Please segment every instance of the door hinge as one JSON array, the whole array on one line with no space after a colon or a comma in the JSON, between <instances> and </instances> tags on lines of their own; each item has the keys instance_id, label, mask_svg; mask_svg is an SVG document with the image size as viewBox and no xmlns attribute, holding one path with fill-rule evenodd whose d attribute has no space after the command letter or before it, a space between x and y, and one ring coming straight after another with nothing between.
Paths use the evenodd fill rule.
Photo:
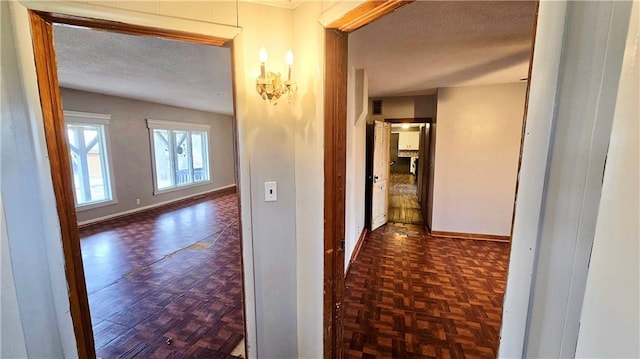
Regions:
<instances>
[{"instance_id":1,"label":"door hinge","mask_svg":"<svg viewBox=\"0 0 640 359\"><path fill-rule=\"evenodd\" d=\"M342 252L344 252L345 248L345 241L343 238L340 243L340 246L338 250Z\"/></svg>"}]
</instances>

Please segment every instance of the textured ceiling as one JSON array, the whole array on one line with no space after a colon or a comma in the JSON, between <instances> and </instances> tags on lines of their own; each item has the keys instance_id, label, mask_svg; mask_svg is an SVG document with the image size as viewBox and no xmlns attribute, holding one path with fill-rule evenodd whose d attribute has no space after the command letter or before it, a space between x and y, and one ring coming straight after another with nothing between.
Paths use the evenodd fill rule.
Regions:
<instances>
[{"instance_id":1,"label":"textured ceiling","mask_svg":"<svg viewBox=\"0 0 640 359\"><path fill-rule=\"evenodd\" d=\"M307 0L240 0L243 1L249 2L272 6L285 8L294 9L298 7L303 1L309 1Z\"/></svg>"},{"instance_id":2,"label":"textured ceiling","mask_svg":"<svg viewBox=\"0 0 640 359\"><path fill-rule=\"evenodd\" d=\"M416 1L350 34L349 39L350 56L356 68L365 68L369 81L369 93L371 97L429 94L440 87L493 84L515 82L527 77L535 9L537 3L526 1Z\"/></svg>"},{"instance_id":3,"label":"textured ceiling","mask_svg":"<svg viewBox=\"0 0 640 359\"><path fill-rule=\"evenodd\" d=\"M350 54L355 68L365 68L369 79L369 93L371 97L429 94L439 87L517 82L527 76L535 6L535 2L523 1L451 1L416 1L349 35ZM229 114L233 112L230 49L149 37L133 36L68 26L54 25L54 32L60 86L76 89L206 111ZM294 7L299 1L273 0Z\"/></svg>"},{"instance_id":4,"label":"textured ceiling","mask_svg":"<svg viewBox=\"0 0 640 359\"><path fill-rule=\"evenodd\" d=\"M233 106L230 49L143 36L134 36L76 27L54 25L54 37L60 86L64 87L205 111L227 114L233 114Z\"/></svg>"}]
</instances>

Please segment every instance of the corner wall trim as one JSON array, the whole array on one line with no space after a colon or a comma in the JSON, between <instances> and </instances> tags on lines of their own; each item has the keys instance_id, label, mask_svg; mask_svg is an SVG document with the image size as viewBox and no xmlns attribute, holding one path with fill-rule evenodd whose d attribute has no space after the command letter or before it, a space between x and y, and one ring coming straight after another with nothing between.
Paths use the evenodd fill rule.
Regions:
<instances>
[{"instance_id":1,"label":"corner wall trim","mask_svg":"<svg viewBox=\"0 0 640 359\"><path fill-rule=\"evenodd\" d=\"M125 211L109 215L96 218L78 223L78 227L80 228L118 218L137 213L148 211L160 207L179 202L182 202L202 196L216 194L220 195L234 193L236 192L236 184L232 184L214 189L201 192L178 198L149 205Z\"/></svg>"},{"instance_id":2,"label":"corner wall trim","mask_svg":"<svg viewBox=\"0 0 640 359\"><path fill-rule=\"evenodd\" d=\"M348 274L351 267L351 265L357 258L361 249L364 244L366 236L368 232L366 228L363 228L353 251L347 268L345 271L345 279Z\"/></svg>"},{"instance_id":3,"label":"corner wall trim","mask_svg":"<svg viewBox=\"0 0 640 359\"><path fill-rule=\"evenodd\" d=\"M440 238L444 237L449 238L465 239L482 240L489 241L506 242L510 242L511 240L510 236L506 236L486 234L466 233L458 232L436 231L431 231L431 236Z\"/></svg>"}]
</instances>

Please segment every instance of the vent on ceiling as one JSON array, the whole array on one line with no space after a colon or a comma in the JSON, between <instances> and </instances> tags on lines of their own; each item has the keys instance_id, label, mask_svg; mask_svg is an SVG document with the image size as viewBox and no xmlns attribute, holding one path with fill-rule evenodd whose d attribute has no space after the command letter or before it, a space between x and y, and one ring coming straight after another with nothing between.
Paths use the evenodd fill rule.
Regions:
<instances>
[{"instance_id":1,"label":"vent on ceiling","mask_svg":"<svg viewBox=\"0 0 640 359\"><path fill-rule=\"evenodd\" d=\"M373 100L372 103L372 115L382 115L382 100Z\"/></svg>"}]
</instances>

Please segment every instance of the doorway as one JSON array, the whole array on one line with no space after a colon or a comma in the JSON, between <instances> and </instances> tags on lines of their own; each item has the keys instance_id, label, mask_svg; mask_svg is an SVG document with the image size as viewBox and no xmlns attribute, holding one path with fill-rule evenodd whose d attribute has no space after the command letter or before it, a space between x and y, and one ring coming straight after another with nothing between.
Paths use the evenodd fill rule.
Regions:
<instances>
[{"instance_id":1,"label":"doorway","mask_svg":"<svg viewBox=\"0 0 640 359\"><path fill-rule=\"evenodd\" d=\"M525 77L529 67L528 56L526 56L518 54L513 56L508 59L503 59L508 62L510 61L514 61L517 57L518 58L518 62L522 61L523 66L519 66L519 70L517 71L524 71ZM527 49L526 51L527 55L531 49L531 42L532 44L531 37L531 32L533 25L532 23L531 26L525 26L528 28L524 29L524 32L529 34L525 36L526 38L524 41L522 46ZM531 22L535 15L535 3L529 3L531 4L526 4L527 9L525 9L526 12L529 20L527 20ZM520 109L520 114L514 118L514 122L515 121L521 125L522 123L523 113L522 115L522 110L524 110L524 104L523 104ZM395 238L407 238L404 236L408 236L410 237L410 239L413 234L408 233L404 233L408 231L404 230L400 230L400 231ZM381 90L379 91L385 91L390 88L396 85L399 85L407 83L403 81L398 81L398 79L394 79L396 83L387 86ZM365 47L374 47L374 43L377 47L378 44L375 39L369 39L370 41L365 42L364 48ZM443 93L439 96L437 104L440 105L440 100L443 100L448 99L448 95L453 92L448 93L443 91ZM521 83L516 86L521 87L523 87L517 91L522 91L522 99L520 100L524 100L526 87L524 83ZM358 343L357 335L353 329L353 327L350 327L349 334L347 335L354 335L350 338L355 340L355 342ZM520 131L516 134L518 135L511 137L517 140L518 146L521 142ZM510 80L511 82L516 83L522 79L522 78L527 79L523 76L521 76ZM497 348L498 347L492 347L493 345L492 343L491 347L486 347L485 349L492 352L496 352ZM444 236L448 238L452 238L450 235L453 231L446 233L442 233L443 231L438 235ZM461 71L460 73L451 73L452 78L454 75L459 76L465 76L465 71ZM424 184L428 187L434 185L434 181L431 180ZM413 68L412 69L408 69L409 73L413 71L413 75L417 75L416 74L417 69ZM512 174L517 172L517 168L518 164L516 159L515 164L516 168L512 171ZM390 71L391 66L386 66L385 70L383 72L385 73ZM367 55L367 59L374 59L378 57L376 56L372 56L370 53L368 57ZM393 16L395 16L402 11L406 9L408 9L408 5L407 8L401 9L402 10L396 12ZM518 151L519 147L512 152L517 156ZM331 81L335 81L334 80L339 78L339 76L335 76L337 77L331 77ZM513 197L511 197L510 205L512 209L513 203ZM507 215L508 216L503 216L508 219L509 224L510 222L511 217ZM440 185L444 185L449 184L446 182L442 182L441 180ZM442 126L445 126L445 130L446 131L452 129L450 128L446 128L446 126L448 123ZM392 53L396 54L398 52L394 51L387 51L388 53ZM430 127L430 131L428 132L435 132L435 129ZM356 68L362 68L359 64L355 64ZM331 58L331 57L328 52L327 56L328 61ZM492 332L496 333L499 329L499 325L498 325L497 329ZM389 94L388 96L389 98L393 98L393 94ZM430 141L431 143L429 147L433 146L434 141ZM402 59L402 64L406 63L403 61L410 61L408 60ZM398 69L398 71L406 70L407 69L401 68ZM427 4L426 3L422 4L422 2L420 6L427 6ZM414 81L410 83L420 83L420 81ZM441 111L437 113L440 115L445 111ZM503 258L502 262L507 263L505 262L509 260L508 259L504 260ZM381 232L389 232L387 231L389 230L385 229ZM327 66L328 68L330 64L329 61L327 62ZM346 53L341 53L342 56L348 56L344 54ZM329 70L326 71L328 72L327 76L329 79ZM447 6L444 4L438 4L441 6ZM503 66L506 65L506 62L503 62ZM459 5L461 6L465 6L470 4L466 4L464 5ZM506 247L507 249L507 253L508 251L508 243ZM362 292L354 293L354 294L358 294L358 293L362 294ZM365 348L365 352L370 349ZM428 172L432 172L433 174L433 170L427 171ZM371 29L371 27L367 27L366 29ZM427 66L425 67L431 69L431 67ZM329 45L326 49L330 49ZM440 141L440 136L438 139L439 143ZM482 68L487 69L487 66ZM409 96L413 96L410 94L406 95ZM394 117L392 114L391 116L387 116L390 117ZM358 291L358 288L353 290ZM387 20L387 25L389 25L389 23ZM518 103L519 108L520 107L520 103ZM413 110L415 108L409 107ZM348 63L345 67L349 66ZM331 63L332 66L335 63ZM479 127L479 123L475 123L478 125ZM469 158L463 158L466 160ZM465 177L469 179L469 176ZM336 295L337 298L340 295ZM403 343L399 343L403 345L405 344ZM337 349L339 353L339 351L341 349ZM460 208L465 208L463 207L457 207ZM340 305L339 301L337 304ZM350 48L349 48L349 54L350 52ZM499 66L501 65L497 64L495 64ZM371 91L371 87L369 90ZM397 96L401 96L403 95L399 95ZM405 117L409 117L411 116L407 116ZM465 178L464 176L461 178ZM509 231L507 228L507 232ZM348 252L349 248L347 248ZM400 53L399 56L401 56ZM477 68L480 69L480 67ZM396 38L397 40L397 35ZM379 41L382 42L384 41ZM403 66L398 66L401 67ZM474 66L469 66L472 67ZM438 70L433 70L436 71ZM468 76L468 71L467 74ZM412 91L407 91L410 92ZM435 115L434 118L435 120ZM454 162L449 162L452 163ZM419 186L422 187L424 186ZM372 236L373 238L373 233ZM358 350L357 348L356 351Z\"/></svg>"},{"instance_id":2,"label":"doorway","mask_svg":"<svg viewBox=\"0 0 640 359\"><path fill-rule=\"evenodd\" d=\"M367 165L365 208L365 228L370 231L374 230L387 223L398 223L422 226L428 225L426 220L430 203L429 189L430 177L429 169L430 137L430 118L415 118L413 119L386 119L368 125L366 145Z\"/></svg>"},{"instance_id":3,"label":"doorway","mask_svg":"<svg viewBox=\"0 0 640 359\"><path fill-rule=\"evenodd\" d=\"M238 214L239 202L234 188L206 187L210 183L216 186L212 171L221 161L212 159L209 149L216 146L206 127L214 124L198 124L193 109L186 117L174 103L166 116L193 119L188 124L149 118L148 109L142 110L146 115L141 124L128 123L114 132L116 116L85 111L63 112L63 100L66 107L75 101L76 106L92 103L76 89L61 89L56 72L55 27L67 24L88 29L105 29L144 38L180 40L201 46L226 46L230 58L231 40L84 18L31 12L32 31L47 143L60 222L74 328L79 357L96 357L97 344L113 343L118 352L104 351L100 356L201 355L207 356L230 355L237 349L242 356L246 349L241 341L245 337L243 293L242 253ZM84 221L81 240L77 210L78 204L87 204L86 209L99 209L128 200L135 206L143 205L146 197L131 198L116 195L128 186L118 183L117 176L110 175L111 161L116 168L126 162L141 170L132 174L148 172L146 184L153 196L158 196L156 203L136 210L125 210ZM130 135L141 128L144 136L139 154L155 162L136 163L135 155L116 164L117 149L111 152L108 145L116 135ZM230 165L232 182L237 183L236 133L233 112L233 91L228 91L231 113L227 114L227 161ZM88 269L94 264L83 265L83 259L105 256L112 274L99 268L90 274ZM174 233L141 249L133 247L149 239L157 240L165 228ZM103 109L118 107L113 103L143 101L115 96L110 105L100 102ZM167 154L169 176L164 179L158 154ZM226 341L214 343L204 342L220 329ZM99 298L91 296L107 288L115 289ZM151 330L134 336L132 331L143 327ZM93 309L123 309L112 314ZM199 274L189 279L174 273ZM203 228L195 222L211 225L216 228ZM210 315L215 308L221 309L220 315ZM226 299L213 295L209 289L223 295ZM129 256L112 253L124 250ZM176 194L189 187L192 192ZM148 227L147 236L140 225ZM227 73L232 73L229 59ZM154 107L159 104L147 99ZM166 142L163 151L161 138ZM203 234L197 238L192 233Z\"/></svg>"},{"instance_id":4,"label":"doorway","mask_svg":"<svg viewBox=\"0 0 640 359\"><path fill-rule=\"evenodd\" d=\"M390 161L389 214L389 222L416 225L420 226L424 224L423 208L427 206L428 198L423 196L425 186L428 186L428 178L424 164L428 157L428 123L391 124Z\"/></svg>"}]
</instances>

